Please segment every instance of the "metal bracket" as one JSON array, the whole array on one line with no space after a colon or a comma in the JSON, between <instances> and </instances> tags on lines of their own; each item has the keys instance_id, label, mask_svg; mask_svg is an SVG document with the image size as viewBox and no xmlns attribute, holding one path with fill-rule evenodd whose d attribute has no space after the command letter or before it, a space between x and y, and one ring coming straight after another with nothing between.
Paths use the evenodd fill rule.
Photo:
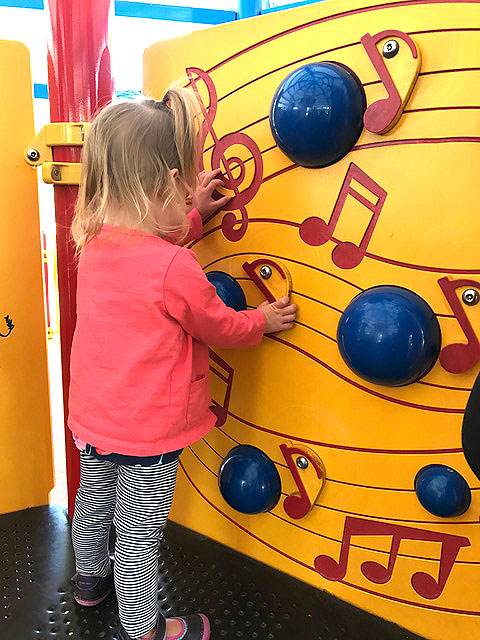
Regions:
<instances>
[{"instance_id":1,"label":"metal bracket","mask_svg":"<svg viewBox=\"0 0 480 640\"><path fill-rule=\"evenodd\" d=\"M80 181L81 163L44 162L42 166L42 178L45 183L50 184L73 185L78 185Z\"/></svg>"},{"instance_id":2,"label":"metal bracket","mask_svg":"<svg viewBox=\"0 0 480 640\"><path fill-rule=\"evenodd\" d=\"M44 126L41 130L31 141L25 151L25 161L33 167L42 166L42 176L45 183L52 184L79 184L81 163L62 163L53 161L53 147L66 146L82 146L91 124L83 121L83 123L51 123Z\"/></svg>"}]
</instances>

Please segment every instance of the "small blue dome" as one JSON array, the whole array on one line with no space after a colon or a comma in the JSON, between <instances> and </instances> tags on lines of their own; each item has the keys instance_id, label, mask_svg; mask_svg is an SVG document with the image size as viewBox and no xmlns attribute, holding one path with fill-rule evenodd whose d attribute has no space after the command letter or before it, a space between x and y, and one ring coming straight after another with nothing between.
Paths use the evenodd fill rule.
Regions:
<instances>
[{"instance_id":1,"label":"small blue dome","mask_svg":"<svg viewBox=\"0 0 480 640\"><path fill-rule=\"evenodd\" d=\"M219 488L224 500L234 509L245 514L257 514L269 511L276 505L280 498L281 492L281 479L273 462L264 452L257 448L249 445L239 445L232 449L223 460L219 473Z\"/></svg>"},{"instance_id":2,"label":"small blue dome","mask_svg":"<svg viewBox=\"0 0 480 640\"><path fill-rule=\"evenodd\" d=\"M460 516L468 510L471 502L471 491L465 479L456 470L441 464L432 464L421 469L415 478L415 489L418 499L424 508L435 516L448 518Z\"/></svg>"},{"instance_id":3,"label":"small blue dome","mask_svg":"<svg viewBox=\"0 0 480 640\"><path fill-rule=\"evenodd\" d=\"M218 296L222 299L225 304L237 311L247 310L247 306L246 299L243 291L237 280L225 272L217 271L213 271L206 274L206 276L210 283L214 285Z\"/></svg>"}]
</instances>

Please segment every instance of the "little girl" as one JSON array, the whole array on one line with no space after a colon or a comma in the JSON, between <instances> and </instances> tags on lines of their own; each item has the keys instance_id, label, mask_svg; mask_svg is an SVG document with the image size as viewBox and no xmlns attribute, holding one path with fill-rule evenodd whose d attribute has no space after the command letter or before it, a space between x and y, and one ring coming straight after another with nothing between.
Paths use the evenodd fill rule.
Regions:
<instances>
[{"instance_id":1,"label":"little girl","mask_svg":"<svg viewBox=\"0 0 480 640\"><path fill-rule=\"evenodd\" d=\"M79 253L76 331L72 347L69 424L81 453L81 477L72 529L77 574L74 579L74 599L83 606L99 605L115 587L119 607L121 640L209 640L209 621L202 613L166 620L158 611L157 597L159 540L171 508L180 451L203 437L215 426L215 416L210 410L208 344L223 348L251 347L260 344L263 334L292 328L297 308L285 298L249 311L236 312L223 303L201 269L194 253L181 245L202 235L202 219L228 204L228 196L216 200L211 196L222 182L217 171L196 176L198 142L196 113L189 92L173 87L162 102L125 103L107 107L95 119L84 148L82 177L72 233ZM116 533L114 572L108 553L109 530L113 521ZM185 202L190 193L193 209L187 216Z\"/></svg>"}]
</instances>

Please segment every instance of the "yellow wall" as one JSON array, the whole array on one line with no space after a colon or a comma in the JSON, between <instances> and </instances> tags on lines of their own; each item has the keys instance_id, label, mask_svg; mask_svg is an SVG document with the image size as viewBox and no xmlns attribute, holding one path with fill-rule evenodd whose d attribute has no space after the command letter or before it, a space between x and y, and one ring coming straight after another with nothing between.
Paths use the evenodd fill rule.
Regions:
<instances>
[{"instance_id":1,"label":"yellow wall","mask_svg":"<svg viewBox=\"0 0 480 640\"><path fill-rule=\"evenodd\" d=\"M221 230L222 212L207 225L207 236L194 247L204 268L223 270L238 278L252 307L264 299L255 284L247 279L242 264L263 256L281 260L290 271L299 324L280 343L267 338L257 350L220 352L235 374L227 422L183 453L173 513L173 519L288 573L433 640L480 637L480 483L468 467L461 446L462 415L479 368L477 363L466 373L452 375L438 363L422 382L401 388L379 387L361 380L344 364L334 340L340 313L360 290L385 283L409 288L426 300L438 316L444 345L466 339L438 284L439 277L479 279L478 171L480 156L480 72L480 9L479 4L422 2L368 3L363 0L327 0L318 4L213 28L150 46L144 56L144 92L161 99L166 86L193 66L207 72L217 91L218 108L213 125L217 139L239 129L254 140L263 158L263 182L256 196L246 206L250 222L243 238L232 243ZM267 118L275 89L288 73L307 62L329 60L347 64L364 83L368 105L386 94L359 38L393 28L411 34L422 54L421 71L399 122L383 136L364 130L354 150L338 162L324 169L297 168L275 145ZM297 489L279 447L288 440L309 445L326 465L326 484L309 514L296 522L286 514L281 500L271 513L248 517L230 509L219 493L217 476L222 459L237 442L258 446L277 464L286 496ZM328 220L349 165L353 162L389 192L364 259L355 269L343 270L332 262L333 241L316 248L303 243L297 227L310 215ZM369 559L387 566L391 535L353 536L346 576L338 582L325 579L314 568L314 559L322 554L338 560L346 517L468 538L471 546L462 546L440 596L428 600L412 588L411 577L420 570L438 578L441 543L403 539L390 581L374 585L360 570ZM465 477L472 490L472 505L464 515L451 519L436 518L421 507L413 488L417 471L434 462L450 465ZM358 243L370 214L350 197L334 235ZM386 62L393 78L408 94L408 84L394 59ZM213 398L222 404L226 385L216 376L212 377ZM214 141L209 133L204 146L204 163L210 169ZM480 334L479 307L465 309L475 331ZM226 153L247 160L250 152L237 144ZM252 180L254 161L248 161L244 187ZM202 100L208 104L206 84L197 82Z\"/></svg>"},{"instance_id":2,"label":"yellow wall","mask_svg":"<svg viewBox=\"0 0 480 640\"><path fill-rule=\"evenodd\" d=\"M8 333L4 316L9 315L15 326L8 337L0 338L0 513L3 513L48 503L48 494L53 485L53 476L45 328L40 237L36 172L24 161L24 151L34 134L32 90L28 49L19 42L0 41L0 85L3 91L0 112L0 334Z\"/></svg>"}]
</instances>

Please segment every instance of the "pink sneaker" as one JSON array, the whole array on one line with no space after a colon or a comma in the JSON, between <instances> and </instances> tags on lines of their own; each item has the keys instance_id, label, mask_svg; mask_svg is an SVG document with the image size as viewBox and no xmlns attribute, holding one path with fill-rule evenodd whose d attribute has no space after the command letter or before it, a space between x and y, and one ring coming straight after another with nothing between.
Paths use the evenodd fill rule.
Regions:
<instances>
[{"instance_id":1,"label":"pink sneaker","mask_svg":"<svg viewBox=\"0 0 480 640\"><path fill-rule=\"evenodd\" d=\"M209 640L210 636L210 625L207 617L203 614L193 614L185 616L172 618L182 623L183 628L180 634L174 636L170 635L166 636L166 622L164 617L160 618L159 625L156 633L152 640ZM124 629L123 626L120 626L119 640L133 640Z\"/></svg>"}]
</instances>

